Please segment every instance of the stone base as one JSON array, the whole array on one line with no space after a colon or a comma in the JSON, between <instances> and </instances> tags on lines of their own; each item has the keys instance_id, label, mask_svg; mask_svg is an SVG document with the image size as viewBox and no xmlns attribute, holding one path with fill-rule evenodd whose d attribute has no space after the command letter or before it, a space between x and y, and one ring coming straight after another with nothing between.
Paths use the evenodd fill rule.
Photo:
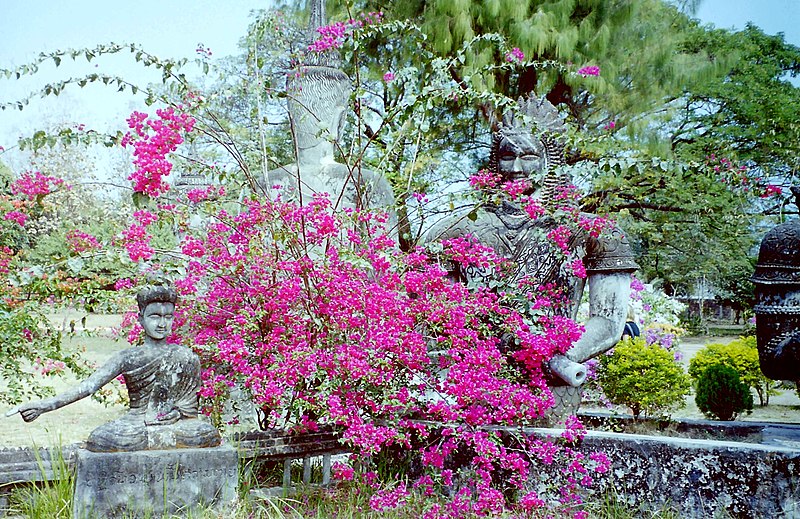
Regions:
<instances>
[{"instance_id":1,"label":"stone base","mask_svg":"<svg viewBox=\"0 0 800 519\"><path fill-rule=\"evenodd\" d=\"M76 486L74 496L73 519L82 519L105 517L160 517L165 514L174 514L201 506L221 510L233 503L236 497L238 474L238 455L230 445L212 448L161 450L103 453L78 450L76 462Z\"/></svg>"}]
</instances>

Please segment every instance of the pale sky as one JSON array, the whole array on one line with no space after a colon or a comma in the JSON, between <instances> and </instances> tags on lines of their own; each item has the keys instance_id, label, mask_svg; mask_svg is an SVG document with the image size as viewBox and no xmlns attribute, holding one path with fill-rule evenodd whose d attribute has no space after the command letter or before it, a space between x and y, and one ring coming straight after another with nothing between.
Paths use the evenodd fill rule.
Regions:
<instances>
[{"instance_id":1,"label":"pale sky","mask_svg":"<svg viewBox=\"0 0 800 519\"><path fill-rule=\"evenodd\" d=\"M165 58L194 58L196 45L201 42L218 57L237 53L237 41L245 34L252 10L269 7L270 0L141 0L122 2L103 0L0 0L0 69L12 69L33 60L39 52L59 49L91 47L100 43L137 43L157 56ZM125 117L135 108L142 108L132 97L118 94L112 89L96 87L75 88L59 98L33 101L23 112L0 112L0 146L8 147L14 144L18 135L41 126L41 120L59 118L82 122L100 131L110 131L123 127ZM750 20L770 34L782 31L789 42L800 45L800 0L703 0L696 17L720 27L741 29ZM42 67L42 72L24 81L0 79L0 102L14 101L49 82L96 72L137 78L143 85L158 78L156 74L149 75L127 55L119 58L96 60L89 64L82 59L75 65L66 61L57 69L51 64Z\"/></svg>"}]
</instances>

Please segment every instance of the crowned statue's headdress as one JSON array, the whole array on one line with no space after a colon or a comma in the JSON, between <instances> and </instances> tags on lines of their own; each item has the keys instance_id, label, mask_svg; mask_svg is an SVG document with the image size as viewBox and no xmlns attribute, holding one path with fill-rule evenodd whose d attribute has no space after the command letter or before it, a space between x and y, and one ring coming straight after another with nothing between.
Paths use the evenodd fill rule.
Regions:
<instances>
[{"instance_id":1,"label":"crowned statue's headdress","mask_svg":"<svg viewBox=\"0 0 800 519\"><path fill-rule=\"evenodd\" d=\"M562 117L556 108L545 97L539 98L532 94L527 97L518 99L516 109L509 109L503 115L502 122L493 134L490 158L490 170L495 173L499 173L499 148L503 140L514 142L515 138L525 135L532 135L540 141L545 150L545 169L542 184L542 190L541 201L546 206L551 202L560 186L565 186L569 183L569 179L562 175L558 175L557 168L565 164L565 146L564 137L567 131L567 127Z\"/></svg>"}]
</instances>

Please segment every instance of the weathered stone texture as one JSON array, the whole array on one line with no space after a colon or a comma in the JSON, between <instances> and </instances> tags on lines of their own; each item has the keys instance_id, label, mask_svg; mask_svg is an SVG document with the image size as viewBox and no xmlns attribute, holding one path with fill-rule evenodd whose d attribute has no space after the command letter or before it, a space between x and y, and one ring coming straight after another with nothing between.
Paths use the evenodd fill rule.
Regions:
<instances>
[{"instance_id":1,"label":"weathered stone texture","mask_svg":"<svg viewBox=\"0 0 800 519\"><path fill-rule=\"evenodd\" d=\"M583 439L581 450L606 452L612 462L612 470L596 478L599 492L613 491L618 497L643 510L659 510L666 505L680 511L681 517L690 518L715 517L716 513L724 511L734 517L750 518L775 517L800 517L800 449L745 443L591 432Z\"/></svg>"},{"instance_id":2,"label":"weathered stone texture","mask_svg":"<svg viewBox=\"0 0 800 519\"><path fill-rule=\"evenodd\" d=\"M82 450L77 452L76 483L73 512L73 519L84 519L100 517L160 517L165 513L181 512L201 506L223 510L235 500L238 475L238 458L236 450L229 446L211 448L140 451L132 452L98 453Z\"/></svg>"}]
</instances>

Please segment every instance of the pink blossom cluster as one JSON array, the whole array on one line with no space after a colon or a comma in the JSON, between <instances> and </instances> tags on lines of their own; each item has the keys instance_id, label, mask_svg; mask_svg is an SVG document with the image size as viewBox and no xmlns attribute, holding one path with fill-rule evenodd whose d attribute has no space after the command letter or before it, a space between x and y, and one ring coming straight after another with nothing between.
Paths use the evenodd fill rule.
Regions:
<instances>
[{"instance_id":1,"label":"pink blossom cluster","mask_svg":"<svg viewBox=\"0 0 800 519\"><path fill-rule=\"evenodd\" d=\"M497 173L491 172L490 170L482 169L477 172L476 174L471 176L469 180L471 186L476 189L480 190L489 188L493 188L499 185L502 181L502 177Z\"/></svg>"},{"instance_id":2,"label":"pink blossom cluster","mask_svg":"<svg viewBox=\"0 0 800 519\"><path fill-rule=\"evenodd\" d=\"M730 159L725 157L718 157L713 153L706 158L706 165L721 182L729 186L729 189L746 193L751 193L762 198L777 197L782 196L782 187L771 184L760 174L756 171L752 171L745 165L739 165Z\"/></svg>"},{"instance_id":3,"label":"pink blossom cluster","mask_svg":"<svg viewBox=\"0 0 800 519\"><path fill-rule=\"evenodd\" d=\"M123 230L118 243L126 249L132 262L147 261L152 257L155 251L150 244L152 237L147 231L145 226L135 223L130 225L127 229Z\"/></svg>"},{"instance_id":4,"label":"pink blossom cluster","mask_svg":"<svg viewBox=\"0 0 800 519\"><path fill-rule=\"evenodd\" d=\"M17 210L13 210L5 213L3 219L7 221L11 221L17 224L23 228L28 219L28 214Z\"/></svg>"},{"instance_id":5,"label":"pink blossom cluster","mask_svg":"<svg viewBox=\"0 0 800 519\"><path fill-rule=\"evenodd\" d=\"M79 254L85 252L100 249L100 244L95 236L77 229L74 229L66 233L66 238L68 246L73 253Z\"/></svg>"},{"instance_id":6,"label":"pink blossom cluster","mask_svg":"<svg viewBox=\"0 0 800 519\"><path fill-rule=\"evenodd\" d=\"M513 49L506 54L505 58L507 62L511 62L516 61L520 62L524 60L525 56L523 52L518 47L514 47Z\"/></svg>"},{"instance_id":7,"label":"pink blossom cluster","mask_svg":"<svg viewBox=\"0 0 800 519\"><path fill-rule=\"evenodd\" d=\"M612 219L605 217L590 216L579 213L577 225L582 229L590 236L596 238L600 236L603 232L612 230L616 224Z\"/></svg>"},{"instance_id":8,"label":"pink blossom cluster","mask_svg":"<svg viewBox=\"0 0 800 519\"><path fill-rule=\"evenodd\" d=\"M169 189L169 185L163 179L171 173L172 165L167 156L175 151L184 139L183 135L192 131L195 121L193 117L170 108L156 110L157 118L151 118L146 114L134 111L127 120L130 130L122 139L121 144L124 148L131 144L133 148L135 171L127 178L133 182L134 192L142 193L155 198Z\"/></svg>"},{"instance_id":9,"label":"pink blossom cluster","mask_svg":"<svg viewBox=\"0 0 800 519\"><path fill-rule=\"evenodd\" d=\"M548 232L547 238L557 245L559 249L565 253L571 252L570 241L573 234L571 229L567 226L562 224Z\"/></svg>"},{"instance_id":10,"label":"pink blossom cluster","mask_svg":"<svg viewBox=\"0 0 800 519\"><path fill-rule=\"evenodd\" d=\"M114 290L119 291L126 290L134 287L135 285L134 281L129 278L121 278L116 281L114 285Z\"/></svg>"},{"instance_id":11,"label":"pink blossom cluster","mask_svg":"<svg viewBox=\"0 0 800 519\"><path fill-rule=\"evenodd\" d=\"M22 174L22 176L11 184L11 192L15 195L22 195L30 200L34 200L38 197L46 195L50 193L58 186L64 183L63 179L44 175L38 171L29 171Z\"/></svg>"},{"instance_id":12,"label":"pink blossom cluster","mask_svg":"<svg viewBox=\"0 0 800 519\"><path fill-rule=\"evenodd\" d=\"M597 66L584 66L576 72L583 77L594 76L600 76L600 68Z\"/></svg>"},{"instance_id":13,"label":"pink blossom cluster","mask_svg":"<svg viewBox=\"0 0 800 519\"><path fill-rule=\"evenodd\" d=\"M42 359L38 357L35 360L34 364L36 368L42 375L47 375L63 373L66 368L66 364L63 361L50 359Z\"/></svg>"},{"instance_id":14,"label":"pink blossom cluster","mask_svg":"<svg viewBox=\"0 0 800 519\"><path fill-rule=\"evenodd\" d=\"M308 46L308 50L315 53L320 53L332 49L337 49L341 47L348 36L355 30L365 26L380 23L383 17L383 12L370 12L362 15L357 19L351 19L345 22L338 22L316 29L320 36Z\"/></svg>"},{"instance_id":15,"label":"pink blossom cluster","mask_svg":"<svg viewBox=\"0 0 800 519\"><path fill-rule=\"evenodd\" d=\"M195 204L222 196L225 194L225 188L222 186L208 186L204 188L198 188L192 189L186 192L186 196L189 201Z\"/></svg>"},{"instance_id":16,"label":"pink blossom cluster","mask_svg":"<svg viewBox=\"0 0 800 519\"><path fill-rule=\"evenodd\" d=\"M448 273L421 248L400 254L384 229L385 215L356 210L335 211L327 196L316 196L304 206L274 200L246 200L234 215L221 209L204 231L191 231L180 244L187 257L186 275L175 282L183 301L176 317L176 339L195 348L203 362L203 406L221 405L233 385L245 387L272 426L301 432L336 425L351 448L367 456L386 448L420 448L426 473L409 487L403 484L382 488L373 472L360 475L377 488L370 505L377 510L399 506L411 491L439 493L458 477L472 482L440 508L441 515L492 514L516 506L500 489L500 473L512 474L510 481L521 489L528 480L540 447L528 451L511 448L479 427L528 423L541 416L553 402L541 366L552 354L565 351L582 331L578 325L563 317L544 317L532 324L510 305L503 295L453 282ZM492 249L468 237L443 242L443 258L460 265L503 271L502 261ZM469 467L448 467L449 455L461 449L471 453ZM552 458L568 457L568 465L591 471L587 464L557 446ZM335 477L346 480L357 477L351 466L336 464ZM513 354L503 351L499 337L513 336L519 345ZM435 431L425 424L432 420L453 425L444 431ZM564 483L572 488L582 483L579 479Z\"/></svg>"},{"instance_id":17,"label":"pink blossom cluster","mask_svg":"<svg viewBox=\"0 0 800 519\"><path fill-rule=\"evenodd\" d=\"M530 180L526 179L519 179L503 183L503 189L508 196L513 200L515 200L522 195L532 187Z\"/></svg>"}]
</instances>

